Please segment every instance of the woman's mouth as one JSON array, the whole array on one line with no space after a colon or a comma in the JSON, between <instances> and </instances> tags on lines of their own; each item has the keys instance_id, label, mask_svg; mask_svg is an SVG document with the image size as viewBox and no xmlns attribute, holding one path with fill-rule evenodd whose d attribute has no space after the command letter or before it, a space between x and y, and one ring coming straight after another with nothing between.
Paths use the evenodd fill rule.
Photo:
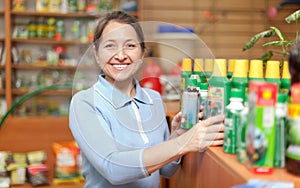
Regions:
<instances>
[{"instance_id":1,"label":"woman's mouth","mask_svg":"<svg viewBox=\"0 0 300 188\"><path fill-rule=\"evenodd\" d=\"M121 71L125 69L128 65L129 64L113 64L112 66L119 71Z\"/></svg>"}]
</instances>

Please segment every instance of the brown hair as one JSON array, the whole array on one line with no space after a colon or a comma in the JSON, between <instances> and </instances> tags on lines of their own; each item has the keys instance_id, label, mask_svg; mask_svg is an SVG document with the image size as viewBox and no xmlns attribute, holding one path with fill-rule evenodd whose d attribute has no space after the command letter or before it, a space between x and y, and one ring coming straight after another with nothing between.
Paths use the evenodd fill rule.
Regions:
<instances>
[{"instance_id":1,"label":"brown hair","mask_svg":"<svg viewBox=\"0 0 300 188\"><path fill-rule=\"evenodd\" d=\"M138 36L141 48L143 53L145 49L144 36L142 29L138 21L135 17L130 15L125 12L121 11L114 11L108 13L104 16L98 21L98 24L95 29L93 42L96 48L96 50L99 46L99 40L102 34L104 29L110 21L116 21L120 23L123 23L131 25L135 30Z\"/></svg>"}]
</instances>

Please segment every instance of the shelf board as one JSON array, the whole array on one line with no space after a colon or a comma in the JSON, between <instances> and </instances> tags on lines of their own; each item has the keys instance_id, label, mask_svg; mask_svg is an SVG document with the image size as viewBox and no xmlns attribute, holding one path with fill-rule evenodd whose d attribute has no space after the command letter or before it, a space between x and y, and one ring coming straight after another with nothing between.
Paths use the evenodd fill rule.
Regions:
<instances>
[{"instance_id":1,"label":"shelf board","mask_svg":"<svg viewBox=\"0 0 300 188\"><path fill-rule=\"evenodd\" d=\"M4 37L0 37L0 41L4 41L6 39Z\"/></svg>"},{"instance_id":2,"label":"shelf board","mask_svg":"<svg viewBox=\"0 0 300 188\"><path fill-rule=\"evenodd\" d=\"M68 13L52 12L47 12L29 11L12 11L11 14L17 16L36 16L53 17L71 18L98 18L103 14L91 14L83 12ZM135 16L137 17L138 15L137 11L127 11L127 13L133 16ZM2 11L3 13L4 15L4 11ZM0 13L1 15L1 11Z\"/></svg>"},{"instance_id":3,"label":"shelf board","mask_svg":"<svg viewBox=\"0 0 300 188\"><path fill-rule=\"evenodd\" d=\"M71 45L76 44L76 45L80 44L85 45L92 44L89 42L84 43L79 40L63 40L57 41L53 39L48 39L32 38L14 38L13 37L12 42L23 43L29 43L33 44L31 43L40 44L56 44L67 45Z\"/></svg>"},{"instance_id":4,"label":"shelf board","mask_svg":"<svg viewBox=\"0 0 300 188\"><path fill-rule=\"evenodd\" d=\"M1 95L5 94L5 90L4 89L0 89L0 95Z\"/></svg>"},{"instance_id":5,"label":"shelf board","mask_svg":"<svg viewBox=\"0 0 300 188\"><path fill-rule=\"evenodd\" d=\"M71 18L93 18L101 16L102 15L94 15L83 12L68 13L52 12L47 12L29 11L12 11L11 14L17 16L36 16L53 17Z\"/></svg>"},{"instance_id":6,"label":"shelf board","mask_svg":"<svg viewBox=\"0 0 300 188\"><path fill-rule=\"evenodd\" d=\"M49 91L51 90L49 90L41 93L40 95L47 96L72 96L72 90L70 89L62 89L58 90ZM12 90L12 94L18 96L24 95L30 92L32 90L27 89L23 88L25 89L14 89Z\"/></svg>"},{"instance_id":7,"label":"shelf board","mask_svg":"<svg viewBox=\"0 0 300 188\"><path fill-rule=\"evenodd\" d=\"M35 64L21 63L19 64L14 64L13 63L12 68L17 69L42 69L59 70L73 70L77 68L77 66L69 66L61 65L63 66L59 65L45 65L43 64L41 65L37 63Z\"/></svg>"}]
</instances>

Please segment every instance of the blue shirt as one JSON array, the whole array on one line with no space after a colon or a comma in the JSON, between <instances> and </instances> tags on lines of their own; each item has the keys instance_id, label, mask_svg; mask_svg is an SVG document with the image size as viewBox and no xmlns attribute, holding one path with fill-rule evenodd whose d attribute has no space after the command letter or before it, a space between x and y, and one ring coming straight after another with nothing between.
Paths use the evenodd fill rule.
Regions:
<instances>
[{"instance_id":1,"label":"blue shirt","mask_svg":"<svg viewBox=\"0 0 300 188\"><path fill-rule=\"evenodd\" d=\"M81 150L82 156L82 172L86 182L85 187L108 188L110 187L151 188L159 187L160 181L160 175L170 178L179 166L179 162L172 162L155 172L149 175L144 164L144 149L158 144L169 139L169 131L162 100L158 92L141 87L135 79L136 89L136 94L133 99L121 92L99 75L99 80L91 88L76 93L71 100L69 121L72 133Z\"/></svg>"}]
</instances>

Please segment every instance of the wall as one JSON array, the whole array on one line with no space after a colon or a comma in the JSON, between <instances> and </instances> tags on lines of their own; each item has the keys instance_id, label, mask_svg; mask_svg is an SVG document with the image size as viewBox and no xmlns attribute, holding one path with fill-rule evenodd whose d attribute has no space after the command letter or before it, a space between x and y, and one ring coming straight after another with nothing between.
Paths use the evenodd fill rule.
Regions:
<instances>
[{"instance_id":1,"label":"wall","mask_svg":"<svg viewBox=\"0 0 300 188\"><path fill-rule=\"evenodd\" d=\"M284 21L284 18L296 10L300 8L300 5L288 5L283 7L278 13L274 20L271 21L267 19L267 15L269 7L276 6L283 1L277 0L192 0L175 0L169 1L153 0L143 1L143 21L160 21L167 22L183 26L193 27L197 34L206 44L217 58L249 58L253 59L258 58L268 49L265 47L261 47L264 41L260 40L253 49L243 52L242 49L245 43L255 34L268 29L271 26L275 26L280 29L286 34L288 39L292 39L295 38L295 22L288 24ZM211 14L211 18L216 19L216 22L211 21L204 16L208 10ZM278 58L277 54L274 58Z\"/></svg>"}]
</instances>

